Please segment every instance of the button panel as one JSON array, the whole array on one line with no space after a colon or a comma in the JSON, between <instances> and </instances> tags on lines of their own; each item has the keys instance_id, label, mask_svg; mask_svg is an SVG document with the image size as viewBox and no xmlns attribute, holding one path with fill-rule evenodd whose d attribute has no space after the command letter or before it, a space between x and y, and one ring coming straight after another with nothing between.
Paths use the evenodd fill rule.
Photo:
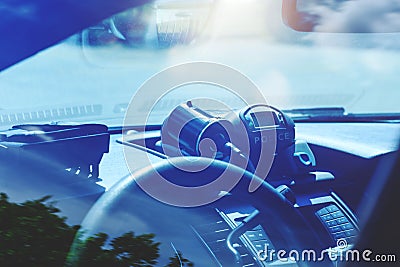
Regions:
<instances>
[{"instance_id":1,"label":"button panel","mask_svg":"<svg viewBox=\"0 0 400 267\"><path fill-rule=\"evenodd\" d=\"M350 244L354 243L355 239L358 235L358 231L341 210L336 206L336 205L332 204L328 206L321 209L316 212L317 217L321 220L333 238L337 241L340 239L345 239Z\"/></svg>"},{"instance_id":2,"label":"button panel","mask_svg":"<svg viewBox=\"0 0 400 267\"><path fill-rule=\"evenodd\" d=\"M269 240L269 239L263 228L259 225L253 229L245 232L243 236L250 244L257 255L257 252L262 251L261 255L266 258L263 260L263 264L266 264L266 262L269 262L274 259L270 259L271 255L264 255L266 251L267 252L274 250L274 248Z\"/></svg>"}]
</instances>

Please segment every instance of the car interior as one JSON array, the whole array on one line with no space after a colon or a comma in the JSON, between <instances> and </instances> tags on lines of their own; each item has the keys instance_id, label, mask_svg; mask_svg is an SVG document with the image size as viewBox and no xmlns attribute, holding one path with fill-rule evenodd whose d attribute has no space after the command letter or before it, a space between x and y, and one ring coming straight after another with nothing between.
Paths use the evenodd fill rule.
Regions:
<instances>
[{"instance_id":1,"label":"car interior","mask_svg":"<svg viewBox=\"0 0 400 267\"><path fill-rule=\"evenodd\" d=\"M334 6L331 16L338 16L361 0L335 1L312 0L318 7L311 7L302 1L216 0L109 1L103 0L73 1L22 0L0 3L0 112L0 191L16 204L49 196L68 225L80 225L68 249L62 266L347 266L397 266L399 259L397 208L399 197L399 153L400 121L398 81L399 29L355 27L336 28L324 27L321 13ZM15 266L19 259L0 245L0 266ZM115 240L102 243L102 250L90 251L89 242L103 232ZM124 248L116 249L117 239L127 233L134 233L137 238ZM15 244L32 249L31 266L52 266L45 263L37 265L32 244L14 237ZM9 225L0 223L0 244L10 240ZM110 248L117 250L116 265L100 258ZM257 28L266 21L268 33L279 35L279 42ZM398 15L398 1L388 1L397 3L388 10ZM328 27L338 17L326 17ZM96 261L87 257L86 251L96 254ZM0 221L9 216L0 212ZM150 26L149 20L154 14L155 19ZM234 18L224 24L224 18Z\"/></svg>"}]
</instances>

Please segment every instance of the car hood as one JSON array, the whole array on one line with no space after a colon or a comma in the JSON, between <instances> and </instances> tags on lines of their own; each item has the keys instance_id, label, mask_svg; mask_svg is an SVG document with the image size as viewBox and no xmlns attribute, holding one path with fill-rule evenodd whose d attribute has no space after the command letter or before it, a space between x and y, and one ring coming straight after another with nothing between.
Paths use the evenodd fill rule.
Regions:
<instances>
[{"instance_id":1,"label":"car hood","mask_svg":"<svg viewBox=\"0 0 400 267\"><path fill-rule=\"evenodd\" d=\"M87 0L83 1L79 0L3 0L0 4L0 71L1 71L68 37L73 34L114 14L127 8L137 6L151 0Z\"/></svg>"}]
</instances>

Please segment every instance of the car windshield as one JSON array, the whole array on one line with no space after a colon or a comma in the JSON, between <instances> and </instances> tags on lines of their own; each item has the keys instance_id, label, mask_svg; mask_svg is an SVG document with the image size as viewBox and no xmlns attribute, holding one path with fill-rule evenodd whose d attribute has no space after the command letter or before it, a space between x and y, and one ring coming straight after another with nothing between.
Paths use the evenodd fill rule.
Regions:
<instances>
[{"instance_id":1,"label":"car windshield","mask_svg":"<svg viewBox=\"0 0 400 267\"><path fill-rule=\"evenodd\" d=\"M399 229L392 203L399 203L398 182L400 119L400 0L56 0L0 0L0 267L17 266L225 266L234 267L257 266L364 266L364 262L398 262Z\"/></svg>"},{"instance_id":2,"label":"car windshield","mask_svg":"<svg viewBox=\"0 0 400 267\"><path fill-rule=\"evenodd\" d=\"M132 97L145 81L167 67L193 61L214 62L232 67L245 75L254 82L270 104L285 110L319 108L344 108L345 113L368 114L399 113L400 90L396 87L400 82L400 55L399 51L400 33L361 33L299 32L289 27L282 21L282 1L248 1L209 1L157 1L125 11L88 28L53 46L3 71L0 75L0 128L4 129L16 124L60 121L65 122L101 122L111 126L122 125L126 109ZM193 85L179 88L164 96L155 106L157 113L150 122L160 124L171 109L188 98L209 96L222 100L237 109L245 104L238 97L216 86L204 85ZM147 106L155 104L142 99L142 106L136 107L137 115ZM333 17L325 23L336 23Z\"/></svg>"}]
</instances>

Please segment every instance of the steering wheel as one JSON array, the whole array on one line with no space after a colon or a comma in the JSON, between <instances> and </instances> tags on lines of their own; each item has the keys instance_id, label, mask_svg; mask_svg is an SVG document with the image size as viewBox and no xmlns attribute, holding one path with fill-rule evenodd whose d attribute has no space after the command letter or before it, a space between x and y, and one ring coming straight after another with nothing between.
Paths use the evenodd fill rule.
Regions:
<instances>
[{"instance_id":1,"label":"steering wheel","mask_svg":"<svg viewBox=\"0 0 400 267\"><path fill-rule=\"evenodd\" d=\"M188 223L185 218L194 215L193 211L201 208L181 208L161 203L148 196L137 184L144 181L153 179L157 174L172 182L183 183L190 181L211 181L218 178L221 174L232 175L242 174L242 177L238 183L230 192L213 203L206 206L218 207L218 202L227 200L232 201L238 198L251 205L257 209L264 220L256 220L266 229L273 229L280 232L281 236L284 236L290 249L295 249L300 252L305 249L320 248L321 246L318 236L294 206L274 188L268 183L250 173L238 167L228 163L208 158L201 158L177 157L164 160L145 169L140 170L123 179L103 195L96 203L88 214L81 226L89 233L95 231L115 232L117 223L126 230L135 223L140 228L141 223L145 223L148 229L157 229L166 225L166 229L170 232L170 236L180 235L183 230L175 231L175 229L182 229L184 224ZM250 193L247 188L251 179L259 179L263 184L255 191ZM299 266L326 266L329 261L319 262L310 261L305 262L298 261ZM194 165L204 167L199 172L190 172L186 169ZM131 218L132 222L126 226L121 226L122 222L127 222ZM221 194L221 188L215 188L214 194ZM161 186L158 191L168 195ZM200 216L193 220L203 220ZM236 203L231 203L233 207ZM135 214L140 213L137 217Z\"/></svg>"}]
</instances>

